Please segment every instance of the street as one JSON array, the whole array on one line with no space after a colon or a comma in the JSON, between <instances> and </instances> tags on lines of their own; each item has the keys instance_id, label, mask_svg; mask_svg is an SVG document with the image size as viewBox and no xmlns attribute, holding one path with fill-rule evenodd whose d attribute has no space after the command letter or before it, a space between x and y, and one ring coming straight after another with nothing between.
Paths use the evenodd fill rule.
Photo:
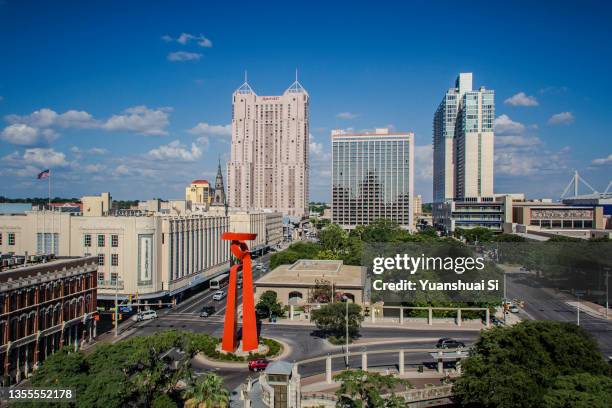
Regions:
<instances>
[{"instance_id":1,"label":"street","mask_svg":"<svg viewBox=\"0 0 612 408\"><path fill-rule=\"evenodd\" d=\"M525 273L510 273L506 275L508 299L518 298L525 302L522 314L528 318L535 320L550 320L576 323L577 319L577 310L563 301L555 297L551 292L546 290L538 284L533 275ZM580 326L593 335L598 342L601 352L607 357L612 355L612 322L580 312Z\"/></svg>"}]
</instances>

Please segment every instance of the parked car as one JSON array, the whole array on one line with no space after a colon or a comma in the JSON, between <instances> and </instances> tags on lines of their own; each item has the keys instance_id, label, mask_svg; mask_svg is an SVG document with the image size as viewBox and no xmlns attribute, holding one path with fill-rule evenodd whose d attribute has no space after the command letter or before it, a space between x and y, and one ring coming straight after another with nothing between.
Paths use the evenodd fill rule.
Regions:
<instances>
[{"instance_id":1,"label":"parked car","mask_svg":"<svg viewBox=\"0 0 612 408\"><path fill-rule=\"evenodd\" d=\"M465 346L466 345L462 342L451 338L445 337L447 338L443 338L439 339L436 345L436 348L448 349L449 348L464 348Z\"/></svg>"},{"instance_id":2,"label":"parked car","mask_svg":"<svg viewBox=\"0 0 612 408\"><path fill-rule=\"evenodd\" d=\"M214 314L216 310L214 306L206 306L202 308L199 316L202 317L208 317Z\"/></svg>"},{"instance_id":3,"label":"parked car","mask_svg":"<svg viewBox=\"0 0 612 408\"><path fill-rule=\"evenodd\" d=\"M513 304L509 306L509 311L513 313L518 313L519 311L519 309L517 305Z\"/></svg>"},{"instance_id":4,"label":"parked car","mask_svg":"<svg viewBox=\"0 0 612 408\"><path fill-rule=\"evenodd\" d=\"M248 366L249 370L252 371L261 371L266 369L266 368L269 364L269 360L261 358L249 361Z\"/></svg>"},{"instance_id":5,"label":"parked car","mask_svg":"<svg viewBox=\"0 0 612 408\"><path fill-rule=\"evenodd\" d=\"M226 295L224 291L216 291L213 296L213 300L218 301L222 300Z\"/></svg>"},{"instance_id":6,"label":"parked car","mask_svg":"<svg viewBox=\"0 0 612 408\"><path fill-rule=\"evenodd\" d=\"M141 321L154 319L158 317L156 311L152 310L148 310L138 313L134 316L134 320L138 322Z\"/></svg>"}]
</instances>

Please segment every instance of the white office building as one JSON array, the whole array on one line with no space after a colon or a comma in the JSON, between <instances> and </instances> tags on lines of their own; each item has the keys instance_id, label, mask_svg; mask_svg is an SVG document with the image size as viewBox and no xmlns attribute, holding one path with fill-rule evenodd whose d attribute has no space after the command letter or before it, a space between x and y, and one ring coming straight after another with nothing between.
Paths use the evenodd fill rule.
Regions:
<instances>
[{"instance_id":1,"label":"white office building","mask_svg":"<svg viewBox=\"0 0 612 408\"><path fill-rule=\"evenodd\" d=\"M358 225L366 225L383 218L393 221L407 229L414 229L414 197L413 193L414 173L414 134L410 132L391 133L386 129L378 129L373 133L355 134L337 130L333 131L331 136L332 148L332 221L348 229L353 228Z\"/></svg>"}]
</instances>

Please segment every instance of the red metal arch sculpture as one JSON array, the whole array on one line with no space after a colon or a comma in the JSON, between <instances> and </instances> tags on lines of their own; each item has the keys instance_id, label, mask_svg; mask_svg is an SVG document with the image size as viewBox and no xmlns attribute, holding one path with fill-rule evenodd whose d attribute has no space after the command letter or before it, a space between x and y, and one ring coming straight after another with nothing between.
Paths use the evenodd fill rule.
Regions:
<instances>
[{"instance_id":1,"label":"red metal arch sculpture","mask_svg":"<svg viewBox=\"0 0 612 408\"><path fill-rule=\"evenodd\" d=\"M254 291L251 260L249 249L245 241L254 240L258 234L248 233L239 233L227 232L222 234L222 240L227 240L231 241L230 247L231 253L242 263L234 265L230 268L230 275L227 298L224 327L224 333L222 341L222 350L228 352L235 352L238 346L237 331L236 301L237 291L237 276L239 268L242 264L243 279L242 320L242 351L248 351L257 350L259 345L257 332L254 299Z\"/></svg>"}]
</instances>

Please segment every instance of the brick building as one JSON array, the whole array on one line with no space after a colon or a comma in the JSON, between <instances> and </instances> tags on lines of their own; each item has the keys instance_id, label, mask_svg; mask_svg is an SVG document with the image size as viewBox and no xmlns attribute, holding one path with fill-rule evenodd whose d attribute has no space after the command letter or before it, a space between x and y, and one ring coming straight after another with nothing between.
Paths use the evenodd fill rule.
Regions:
<instances>
[{"instance_id":1,"label":"brick building","mask_svg":"<svg viewBox=\"0 0 612 408\"><path fill-rule=\"evenodd\" d=\"M44 263L26 265L0 271L0 359L2 363L3 377L2 382L5 386L19 381L29 376L47 356L66 346L78 349L85 342L91 341L96 335L96 321L97 257L90 256L83 258L59 259Z\"/></svg>"}]
</instances>

